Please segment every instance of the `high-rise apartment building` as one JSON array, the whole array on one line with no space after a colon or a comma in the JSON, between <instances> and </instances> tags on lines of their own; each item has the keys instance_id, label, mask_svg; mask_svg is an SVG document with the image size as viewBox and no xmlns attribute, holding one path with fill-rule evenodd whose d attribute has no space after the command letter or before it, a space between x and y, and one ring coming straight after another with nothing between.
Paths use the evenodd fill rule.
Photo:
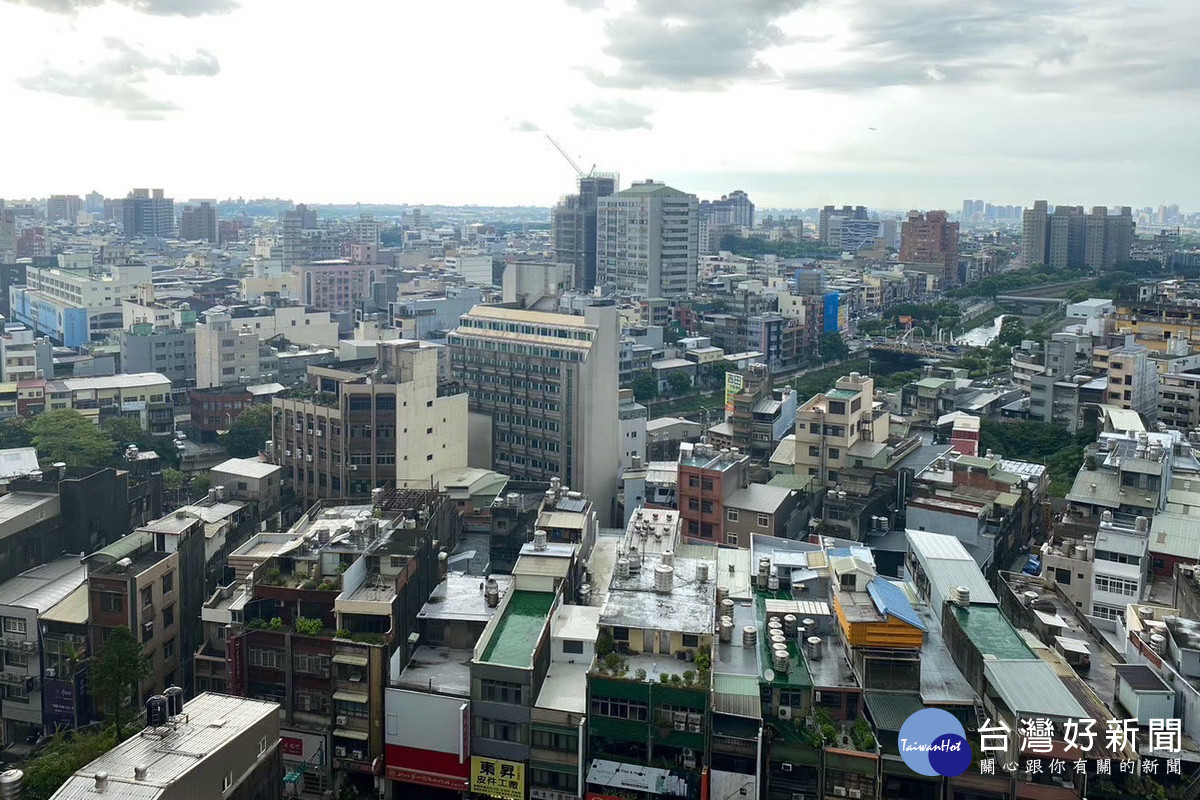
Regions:
<instances>
[{"instance_id":1,"label":"high-rise apartment building","mask_svg":"<svg viewBox=\"0 0 1200 800\"><path fill-rule=\"evenodd\" d=\"M837 217L847 220L863 221L870 219L867 210L864 206L854 206L844 205L839 209L832 205L826 205L820 210L818 218L818 237L821 243L837 245L841 242L833 241L831 237L831 220Z\"/></svg>"},{"instance_id":2,"label":"high-rise apartment building","mask_svg":"<svg viewBox=\"0 0 1200 800\"><path fill-rule=\"evenodd\" d=\"M1020 259L1021 266L1025 267L1047 263L1048 254L1049 214L1047 201L1041 200L1035 202L1033 207L1025 210L1022 217L1022 251Z\"/></svg>"},{"instance_id":3,"label":"high-rise apartment building","mask_svg":"<svg viewBox=\"0 0 1200 800\"><path fill-rule=\"evenodd\" d=\"M552 210L552 235L556 262L573 265L574 288L590 292L597 282L597 223L598 203L600 198L610 196L616 191L616 175L599 174L579 177L577 194L564 196Z\"/></svg>"},{"instance_id":4,"label":"high-rise apartment building","mask_svg":"<svg viewBox=\"0 0 1200 800\"><path fill-rule=\"evenodd\" d=\"M599 201L597 231L597 281L612 292L643 297L676 297L694 290L696 283L699 225L698 201L696 197L651 180L647 180Z\"/></svg>"},{"instance_id":5,"label":"high-rise apartment building","mask_svg":"<svg viewBox=\"0 0 1200 800\"><path fill-rule=\"evenodd\" d=\"M616 306L608 303L588 306L582 316L539 312L496 306L477 306L462 317L459 327L449 336L454 376L468 388L474 424L482 431L471 439L485 444L487 452L473 452L472 465L490 467L519 479L544 481L556 478L591 497L603 521L610 517L620 459L617 379L619 324Z\"/></svg>"},{"instance_id":6,"label":"high-rise apartment building","mask_svg":"<svg viewBox=\"0 0 1200 800\"><path fill-rule=\"evenodd\" d=\"M914 210L909 212L901 230L900 261L915 269L937 275L940 279L942 288L952 287L959 282L958 243L959 223L948 221L947 211L939 210L922 213Z\"/></svg>"},{"instance_id":7,"label":"high-rise apartment building","mask_svg":"<svg viewBox=\"0 0 1200 800\"><path fill-rule=\"evenodd\" d=\"M213 313L206 316L205 321L197 324L195 330L196 386L203 389L217 386L256 383L261 379L260 340L257 332L235 320L227 313Z\"/></svg>"},{"instance_id":8,"label":"high-rise apartment building","mask_svg":"<svg viewBox=\"0 0 1200 800\"><path fill-rule=\"evenodd\" d=\"M1033 208L1024 210L1023 219L1021 266L1042 264L1061 269L1110 269L1118 263L1129 259L1135 228L1131 207L1120 207L1115 214L1110 214L1106 207L1096 206L1087 214L1082 206L1056 206L1053 213L1048 213L1047 201L1036 201Z\"/></svg>"},{"instance_id":9,"label":"high-rise apartment building","mask_svg":"<svg viewBox=\"0 0 1200 800\"><path fill-rule=\"evenodd\" d=\"M210 201L201 201L196 204L185 206L181 212L179 224L179 238L186 241L206 241L214 244L218 242L218 226L216 209Z\"/></svg>"},{"instance_id":10,"label":"high-rise apartment building","mask_svg":"<svg viewBox=\"0 0 1200 800\"><path fill-rule=\"evenodd\" d=\"M103 214L105 206L105 197L94 190L86 195L84 199L84 210L91 214Z\"/></svg>"},{"instance_id":11,"label":"high-rise apartment building","mask_svg":"<svg viewBox=\"0 0 1200 800\"><path fill-rule=\"evenodd\" d=\"M51 195L47 202L47 223L53 223L63 221L74 224L77 216L82 209L83 204L80 198L74 195Z\"/></svg>"},{"instance_id":12,"label":"high-rise apartment building","mask_svg":"<svg viewBox=\"0 0 1200 800\"><path fill-rule=\"evenodd\" d=\"M313 231L318 227L315 210L310 209L304 204L298 204L295 208L284 212L280 217L281 229L280 243L282 250L283 267L288 267L303 264L315 258L306 231Z\"/></svg>"},{"instance_id":13,"label":"high-rise apartment building","mask_svg":"<svg viewBox=\"0 0 1200 800\"><path fill-rule=\"evenodd\" d=\"M458 386L438 381L438 346L410 340L379 341L376 358L341 362L308 368L308 390L272 398L272 462L282 466L297 495L310 501L322 498L369 497L373 489L387 485L428 486L432 473L467 466L467 397Z\"/></svg>"},{"instance_id":14,"label":"high-rise apartment building","mask_svg":"<svg viewBox=\"0 0 1200 800\"><path fill-rule=\"evenodd\" d=\"M134 188L122 202L122 218L124 231L126 238L141 237L169 238L173 235L175 226L173 198L165 198L163 189L144 189Z\"/></svg>"},{"instance_id":15,"label":"high-rise apartment building","mask_svg":"<svg viewBox=\"0 0 1200 800\"><path fill-rule=\"evenodd\" d=\"M8 209L0 208L0 263L7 263L15 260L17 235L15 211Z\"/></svg>"},{"instance_id":16,"label":"high-rise apartment building","mask_svg":"<svg viewBox=\"0 0 1200 800\"><path fill-rule=\"evenodd\" d=\"M729 225L737 227L752 228L754 224L755 212L755 205L744 190L739 189L723 196L718 200L701 202L699 207L701 216L716 225Z\"/></svg>"},{"instance_id":17,"label":"high-rise apartment building","mask_svg":"<svg viewBox=\"0 0 1200 800\"><path fill-rule=\"evenodd\" d=\"M1150 357L1150 351L1146 346L1137 344L1133 334L1127 334L1122 345L1108 348L1094 347L1092 354L1094 369L1107 374L1107 387L1104 400L1106 404L1133 411L1152 421L1157 418L1159 398L1158 393L1159 378L1156 365Z\"/></svg>"}]
</instances>

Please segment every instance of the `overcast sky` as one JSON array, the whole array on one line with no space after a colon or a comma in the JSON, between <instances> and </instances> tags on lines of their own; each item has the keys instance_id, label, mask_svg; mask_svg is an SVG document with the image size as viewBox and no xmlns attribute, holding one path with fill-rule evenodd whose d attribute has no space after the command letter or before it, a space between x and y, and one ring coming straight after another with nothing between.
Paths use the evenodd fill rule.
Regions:
<instances>
[{"instance_id":1,"label":"overcast sky","mask_svg":"<svg viewBox=\"0 0 1200 800\"><path fill-rule=\"evenodd\" d=\"M959 207L964 197L1025 205L1041 197L1054 203L1200 206L1200 0L707 0L0 0L0 100L4 152L0 197L88 192L122 195L132 186L162 186L173 197L280 196L298 201L548 205L573 187L574 173L543 136L551 133L582 167L620 172L623 183L651 176L707 198L741 187L762 207L860 203L881 207Z\"/></svg>"}]
</instances>

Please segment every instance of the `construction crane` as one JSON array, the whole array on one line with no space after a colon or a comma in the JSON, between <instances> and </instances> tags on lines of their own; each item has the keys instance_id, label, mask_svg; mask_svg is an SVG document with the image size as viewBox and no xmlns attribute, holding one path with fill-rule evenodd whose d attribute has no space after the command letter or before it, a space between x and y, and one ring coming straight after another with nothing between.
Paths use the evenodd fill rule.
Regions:
<instances>
[{"instance_id":1,"label":"construction crane","mask_svg":"<svg viewBox=\"0 0 1200 800\"><path fill-rule=\"evenodd\" d=\"M586 175L576 163L558 143L547 133L545 135L547 139L564 158L574 170L579 178L591 177L595 172L595 163Z\"/></svg>"}]
</instances>

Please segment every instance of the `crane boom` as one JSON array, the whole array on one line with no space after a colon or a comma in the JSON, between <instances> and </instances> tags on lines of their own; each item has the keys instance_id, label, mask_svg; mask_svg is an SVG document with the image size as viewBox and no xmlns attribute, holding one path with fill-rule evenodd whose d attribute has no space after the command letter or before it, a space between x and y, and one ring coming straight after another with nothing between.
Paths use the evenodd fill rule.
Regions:
<instances>
[{"instance_id":1,"label":"crane boom","mask_svg":"<svg viewBox=\"0 0 1200 800\"><path fill-rule=\"evenodd\" d=\"M548 133L544 135L576 172L578 177L584 177L584 173L575 162L551 136Z\"/></svg>"}]
</instances>

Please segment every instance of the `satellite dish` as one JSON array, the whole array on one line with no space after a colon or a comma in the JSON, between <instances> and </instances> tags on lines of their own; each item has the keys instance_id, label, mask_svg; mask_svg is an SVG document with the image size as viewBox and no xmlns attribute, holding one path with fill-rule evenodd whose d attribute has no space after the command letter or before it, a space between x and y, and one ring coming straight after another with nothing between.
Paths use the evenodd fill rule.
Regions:
<instances>
[{"instance_id":1,"label":"satellite dish","mask_svg":"<svg viewBox=\"0 0 1200 800\"><path fill-rule=\"evenodd\" d=\"M768 668L764 671L763 676L764 680L769 682L774 680L776 676L773 669Z\"/></svg>"}]
</instances>

